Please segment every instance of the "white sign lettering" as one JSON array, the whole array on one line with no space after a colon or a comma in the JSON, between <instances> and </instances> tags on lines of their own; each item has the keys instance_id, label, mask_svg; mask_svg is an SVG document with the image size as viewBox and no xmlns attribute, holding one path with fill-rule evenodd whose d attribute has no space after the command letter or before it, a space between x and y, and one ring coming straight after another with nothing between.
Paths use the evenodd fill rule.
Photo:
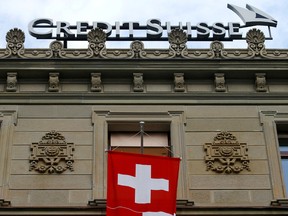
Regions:
<instances>
[{"instance_id":1,"label":"white sign lettering","mask_svg":"<svg viewBox=\"0 0 288 216\"><path fill-rule=\"evenodd\" d=\"M40 18L31 21L28 26L30 35L39 39L54 39L67 41L70 40L87 40L87 35L90 29L101 28L107 33L107 40L116 41L124 41L139 40L144 41L151 40L156 41L167 40L167 35L175 28L186 30L189 41L211 41L215 40L230 41L237 39L244 39L240 30L242 28L260 25L268 27L268 28L277 26L277 22L274 18L262 11L250 5L246 5L247 9L229 4L226 6L237 14L241 18L245 25L241 25L237 22L228 22L226 25L220 22L217 22L210 24L204 22L200 22L194 25L190 22L174 24L167 22L163 23L160 19L151 19L147 20L146 25L142 25L138 22L115 22L115 24L111 24L106 22L95 21L91 23L84 21L77 21L75 26L66 21L58 21L54 22L51 18ZM271 35L266 39L272 39Z\"/></svg>"}]
</instances>

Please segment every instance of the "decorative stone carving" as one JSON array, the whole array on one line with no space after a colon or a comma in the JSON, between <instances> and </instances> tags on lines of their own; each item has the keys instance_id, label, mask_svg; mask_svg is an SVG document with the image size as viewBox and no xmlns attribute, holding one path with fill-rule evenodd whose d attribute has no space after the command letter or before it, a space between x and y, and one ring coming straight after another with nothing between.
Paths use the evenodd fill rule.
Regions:
<instances>
[{"instance_id":1,"label":"decorative stone carving","mask_svg":"<svg viewBox=\"0 0 288 216\"><path fill-rule=\"evenodd\" d=\"M7 82L6 91L9 92L16 92L17 90L17 73L15 72L10 72L8 73L7 74Z\"/></svg>"},{"instance_id":2,"label":"decorative stone carving","mask_svg":"<svg viewBox=\"0 0 288 216\"><path fill-rule=\"evenodd\" d=\"M266 83L266 74L264 73L259 73L255 74L256 78L255 83L256 87L256 91L259 92L267 92L268 89Z\"/></svg>"},{"instance_id":3,"label":"decorative stone carving","mask_svg":"<svg viewBox=\"0 0 288 216\"><path fill-rule=\"evenodd\" d=\"M59 73L49 73L49 86L48 91L51 92L58 92L59 90Z\"/></svg>"},{"instance_id":4,"label":"decorative stone carving","mask_svg":"<svg viewBox=\"0 0 288 216\"><path fill-rule=\"evenodd\" d=\"M184 57L187 55L188 55L187 47L186 45L188 38L187 34L181 29L174 29L169 33L168 38L170 45L170 55L173 57L177 56L177 57L181 56Z\"/></svg>"},{"instance_id":5,"label":"decorative stone carving","mask_svg":"<svg viewBox=\"0 0 288 216\"><path fill-rule=\"evenodd\" d=\"M11 205L11 202L3 199L0 199L0 207L6 207Z\"/></svg>"},{"instance_id":6,"label":"decorative stone carving","mask_svg":"<svg viewBox=\"0 0 288 216\"><path fill-rule=\"evenodd\" d=\"M24 49L24 44L25 36L22 30L15 28L8 32L6 37L7 45L7 49L0 49L0 59L11 58L46 59L54 58L73 59L97 59L101 58L114 59L129 59L133 58L152 59L165 59L176 58L199 59L211 59L215 58L234 59L251 59L256 58L288 60L287 49L275 50L276 49L266 50L264 45L265 39L264 33L257 29L252 29L247 33L246 38L248 45L248 49L224 49L223 44L218 41L213 41L210 46L210 50L204 49L188 49L186 45L188 36L182 29L174 29L169 33L168 40L170 44L169 49L144 49L144 44L140 41L131 42L130 49L106 49L105 44L107 36L103 30L98 28L90 31L87 35L87 39L89 43L88 50L78 49L64 49L60 41L51 42L49 49Z\"/></svg>"},{"instance_id":7,"label":"decorative stone carving","mask_svg":"<svg viewBox=\"0 0 288 216\"><path fill-rule=\"evenodd\" d=\"M177 92L184 92L185 90L185 84L184 77L184 73L174 73L174 91Z\"/></svg>"},{"instance_id":8,"label":"decorative stone carving","mask_svg":"<svg viewBox=\"0 0 288 216\"><path fill-rule=\"evenodd\" d=\"M224 173L228 174L233 173L239 173L245 169L250 171L249 165L248 152L247 154L248 149L246 143L239 143L234 135L228 132L222 132L217 134L212 143L207 143L203 146L206 152L205 161L207 170L211 170L220 173Z\"/></svg>"},{"instance_id":9,"label":"decorative stone carving","mask_svg":"<svg viewBox=\"0 0 288 216\"><path fill-rule=\"evenodd\" d=\"M128 55L131 55L131 58L141 58L145 56L146 54L146 52L142 49L144 49L144 45L143 42L139 41L133 41L132 43L131 41L130 49L131 49L128 53Z\"/></svg>"},{"instance_id":10,"label":"decorative stone carving","mask_svg":"<svg viewBox=\"0 0 288 216\"><path fill-rule=\"evenodd\" d=\"M212 43L211 41L210 48L210 52L208 52L208 56L209 54L210 56L215 58L219 58L223 57L227 55L227 52L223 50L224 48L224 46L222 42L218 41L213 41Z\"/></svg>"},{"instance_id":11,"label":"decorative stone carving","mask_svg":"<svg viewBox=\"0 0 288 216\"><path fill-rule=\"evenodd\" d=\"M24 46L25 36L24 32L21 29L15 28L9 31L6 36L6 40L7 44L6 48L6 54L8 54L8 56L14 56L23 57L24 51Z\"/></svg>"},{"instance_id":12,"label":"decorative stone carving","mask_svg":"<svg viewBox=\"0 0 288 216\"><path fill-rule=\"evenodd\" d=\"M87 39L89 44L88 47L88 56L94 56L92 55L103 57L106 55L106 48L105 44L107 37L106 33L101 29L99 28L94 28L96 29L92 29L87 35Z\"/></svg>"},{"instance_id":13,"label":"decorative stone carving","mask_svg":"<svg viewBox=\"0 0 288 216\"><path fill-rule=\"evenodd\" d=\"M52 131L47 133L46 133L38 143L32 143L31 148L32 152L30 158L30 171L33 170L37 171L41 173L62 173L69 168L72 172L73 168L74 157L73 159L74 143L67 143L64 136L59 133L60 132Z\"/></svg>"},{"instance_id":14,"label":"decorative stone carving","mask_svg":"<svg viewBox=\"0 0 288 216\"><path fill-rule=\"evenodd\" d=\"M133 88L134 92L142 92L144 91L144 87L143 82L144 84L143 77L143 73L133 73L134 78L133 83L134 83L134 87Z\"/></svg>"},{"instance_id":15,"label":"decorative stone carving","mask_svg":"<svg viewBox=\"0 0 288 216\"><path fill-rule=\"evenodd\" d=\"M215 91L218 92L226 92L226 88L225 81L224 73L217 73L213 74L215 75Z\"/></svg>"},{"instance_id":16,"label":"decorative stone carving","mask_svg":"<svg viewBox=\"0 0 288 216\"><path fill-rule=\"evenodd\" d=\"M255 28L248 31L246 37L246 41L248 44L248 50L249 50L248 54L252 56L265 55L266 53L264 42L265 42L265 36L263 32L258 29L255 29Z\"/></svg>"},{"instance_id":17,"label":"decorative stone carving","mask_svg":"<svg viewBox=\"0 0 288 216\"><path fill-rule=\"evenodd\" d=\"M49 56L53 58L60 58L65 56L65 51L63 50L63 46L62 42L58 41L55 41L51 42L49 46L51 51L49 51L47 52L47 56Z\"/></svg>"},{"instance_id":18,"label":"decorative stone carving","mask_svg":"<svg viewBox=\"0 0 288 216\"><path fill-rule=\"evenodd\" d=\"M91 73L91 91L94 92L100 92L102 91L101 80L101 73Z\"/></svg>"}]
</instances>

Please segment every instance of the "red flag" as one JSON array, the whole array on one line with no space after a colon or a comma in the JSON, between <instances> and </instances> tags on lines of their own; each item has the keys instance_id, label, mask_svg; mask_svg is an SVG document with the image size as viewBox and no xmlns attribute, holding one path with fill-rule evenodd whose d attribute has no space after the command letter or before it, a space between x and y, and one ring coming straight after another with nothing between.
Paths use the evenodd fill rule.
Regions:
<instances>
[{"instance_id":1,"label":"red flag","mask_svg":"<svg viewBox=\"0 0 288 216\"><path fill-rule=\"evenodd\" d=\"M107 216L171 216L176 215L176 197L179 166L180 159L158 156L156 156L108 151L108 177L107 200Z\"/></svg>"}]
</instances>

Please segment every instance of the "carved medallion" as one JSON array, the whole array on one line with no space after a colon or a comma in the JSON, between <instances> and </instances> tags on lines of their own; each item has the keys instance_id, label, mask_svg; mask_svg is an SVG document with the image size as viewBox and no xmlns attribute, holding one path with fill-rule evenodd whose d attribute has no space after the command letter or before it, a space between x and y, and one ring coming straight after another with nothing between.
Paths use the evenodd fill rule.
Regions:
<instances>
[{"instance_id":1,"label":"carved medallion","mask_svg":"<svg viewBox=\"0 0 288 216\"><path fill-rule=\"evenodd\" d=\"M206 154L205 159L207 170L211 170L220 173L228 173L226 174L234 173L238 173L245 169L250 171L249 165L248 152L247 154L248 149L246 143L239 143L234 135L228 132L221 132L215 137L213 143L206 143L204 147Z\"/></svg>"},{"instance_id":2,"label":"carved medallion","mask_svg":"<svg viewBox=\"0 0 288 216\"><path fill-rule=\"evenodd\" d=\"M50 50L47 54L52 57L55 58L60 58L64 56L65 55L65 51L63 50L63 46L62 42L58 41L55 41L51 42L49 46L51 51Z\"/></svg>"},{"instance_id":3,"label":"carved medallion","mask_svg":"<svg viewBox=\"0 0 288 216\"><path fill-rule=\"evenodd\" d=\"M41 173L61 173L68 169L73 170L73 166L74 158L73 160L74 143L67 143L64 136L59 133L55 131L50 132L45 134L42 138L38 143L32 143L31 148L32 152L30 158L30 171L35 170Z\"/></svg>"},{"instance_id":4,"label":"carved medallion","mask_svg":"<svg viewBox=\"0 0 288 216\"><path fill-rule=\"evenodd\" d=\"M222 42L218 41L213 41L212 43L211 41L210 48L210 52L208 52L208 55L211 55L211 57L218 58L220 58L227 55L227 53L228 52L224 51L224 46Z\"/></svg>"},{"instance_id":5,"label":"carved medallion","mask_svg":"<svg viewBox=\"0 0 288 216\"><path fill-rule=\"evenodd\" d=\"M146 52L144 50L144 46L143 42L139 41L133 41L132 43L131 41L130 47L130 51L128 51L128 55L131 55L131 58L140 58L146 55Z\"/></svg>"}]
</instances>

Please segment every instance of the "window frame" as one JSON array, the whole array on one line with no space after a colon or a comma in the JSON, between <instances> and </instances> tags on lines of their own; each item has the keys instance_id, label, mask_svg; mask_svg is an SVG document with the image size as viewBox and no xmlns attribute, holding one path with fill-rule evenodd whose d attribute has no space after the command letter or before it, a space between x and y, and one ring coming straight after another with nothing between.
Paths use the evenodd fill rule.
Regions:
<instances>
[{"instance_id":1,"label":"window frame","mask_svg":"<svg viewBox=\"0 0 288 216\"><path fill-rule=\"evenodd\" d=\"M142 121L152 123L165 123L170 125L171 150L174 154L175 157L179 157L183 160L185 160L185 142L184 144L185 131L184 127L185 123L184 111L178 109L174 110L166 109L166 110L161 107L151 107L147 108L147 106L143 107L123 106L113 106L109 107L105 106L106 107L98 107L93 109L92 122L94 126L93 170L92 175L93 194L91 199L106 199L107 177L107 154L103 153L108 150L109 127L109 123L116 122L137 122ZM180 167L178 183L177 199L188 199L188 188L187 186L188 180L185 163L180 163Z\"/></svg>"},{"instance_id":2,"label":"window frame","mask_svg":"<svg viewBox=\"0 0 288 216\"><path fill-rule=\"evenodd\" d=\"M138 122L132 122L128 123L129 125L126 123L121 124L117 125L113 124L113 122L108 124L108 149L113 151L117 151L118 147L120 149L134 149L133 152L137 153L141 153L141 146L140 142L141 136L141 131L140 122L136 121ZM143 127L143 145L144 151L145 153L145 149L153 149L153 148L157 149L164 148L166 151L166 155L170 157L174 156L173 155L171 144L170 122L168 123L163 123L158 124L154 122L144 122ZM126 134L129 136L133 136L139 138L136 142L140 141L139 142L139 146L134 146L124 145L113 147L112 144L112 135L114 134ZM153 134L160 134L164 135L165 134L166 139L167 137L167 142L165 146L161 145L145 146L145 139L149 136L153 136ZM153 154L159 156L161 156L157 154ZM126 151L129 152L131 151Z\"/></svg>"},{"instance_id":3,"label":"window frame","mask_svg":"<svg viewBox=\"0 0 288 216\"><path fill-rule=\"evenodd\" d=\"M287 197L288 195L288 179L285 180L285 172L283 164L283 160L287 160L288 158L288 151L281 151L281 147L288 147L288 142L287 143L286 145L282 145L281 139L288 141L288 127L288 122L286 123L282 121L283 122L277 122L276 120L275 124L276 124L277 137L279 153L280 164L281 168L281 172L282 178L285 197ZM283 125L286 129L287 127L287 133L283 133ZM288 170L286 171L287 173L288 171Z\"/></svg>"},{"instance_id":4,"label":"window frame","mask_svg":"<svg viewBox=\"0 0 288 216\"><path fill-rule=\"evenodd\" d=\"M13 144L13 139L15 127L17 126L17 120L18 116L17 113L17 109L13 110L0 110L0 198L4 199L5 201L8 197L9 185L9 179L12 154L11 155Z\"/></svg>"},{"instance_id":5,"label":"window frame","mask_svg":"<svg viewBox=\"0 0 288 216\"><path fill-rule=\"evenodd\" d=\"M263 133L266 144L268 159L270 170L271 187L274 200L288 199L288 194L286 193L286 189L285 184L282 166L281 155L279 145L278 134L277 129L277 125L282 124L288 124L288 115L287 108L283 106L283 110L264 110L260 111L260 121L263 127Z\"/></svg>"}]
</instances>

